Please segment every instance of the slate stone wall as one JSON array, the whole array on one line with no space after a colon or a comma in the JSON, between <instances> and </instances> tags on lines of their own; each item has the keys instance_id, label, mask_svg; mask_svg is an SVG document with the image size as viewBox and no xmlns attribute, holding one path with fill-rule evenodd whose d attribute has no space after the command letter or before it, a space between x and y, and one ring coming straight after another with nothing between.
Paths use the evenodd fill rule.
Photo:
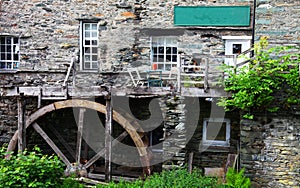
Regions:
<instances>
[{"instance_id":1,"label":"slate stone wall","mask_svg":"<svg viewBox=\"0 0 300 188\"><path fill-rule=\"evenodd\" d=\"M254 187L299 187L300 183L300 157L299 159L300 146L299 142L300 138L299 131L300 133L300 118L291 114L273 116L269 114L268 116L258 115L256 120L241 120L241 166L246 168L247 176L251 177Z\"/></svg>"},{"instance_id":2,"label":"slate stone wall","mask_svg":"<svg viewBox=\"0 0 300 188\"><path fill-rule=\"evenodd\" d=\"M300 41L300 22L299 18L300 14L300 2L292 0L257 0L256 18L255 33L256 31L255 40L257 40L262 36L268 36L269 40L272 45L298 45L299 47Z\"/></svg>"}]
</instances>

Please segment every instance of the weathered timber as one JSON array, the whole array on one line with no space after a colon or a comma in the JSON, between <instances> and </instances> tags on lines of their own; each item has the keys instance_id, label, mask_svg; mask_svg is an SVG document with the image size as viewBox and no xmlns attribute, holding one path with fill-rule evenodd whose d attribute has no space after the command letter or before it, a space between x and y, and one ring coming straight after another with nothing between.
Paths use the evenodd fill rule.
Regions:
<instances>
[{"instance_id":1,"label":"weathered timber","mask_svg":"<svg viewBox=\"0 0 300 188\"><path fill-rule=\"evenodd\" d=\"M26 106L24 99L21 94L21 96L17 98L18 112L18 128L19 132L18 139L18 151L23 151L26 147L26 135L25 118L25 104Z\"/></svg>"},{"instance_id":2,"label":"weathered timber","mask_svg":"<svg viewBox=\"0 0 300 188\"><path fill-rule=\"evenodd\" d=\"M87 162L84 166L85 168L89 168L92 164L105 154L105 149L103 149L101 150L88 161ZM115 139L112 142L112 147L113 147L122 141L122 140L129 134L125 131Z\"/></svg>"},{"instance_id":3,"label":"weathered timber","mask_svg":"<svg viewBox=\"0 0 300 188\"><path fill-rule=\"evenodd\" d=\"M193 165L191 164L193 164L193 160L194 154L192 151L191 153L189 153L188 167L188 169L190 174L191 174L193 169Z\"/></svg>"},{"instance_id":4,"label":"weathered timber","mask_svg":"<svg viewBox=\"0 0 300 188\"><path fill-rule=\"evenodd\" d=\"M38 132L41 136L49 145L54 151L62 160L67 166L71 166L71 164L67 158L66 157L55 144L49 137L42 129L37 123L33 123L33 125L32 125L36 132Z\"/></svg>"},{"instance_id":5,"label":"weathered timber","mask_svg":"<svg viewBox=\"0 0 300 188\"><path fill-rule=\"evenodd\" d=\"M131 181L131 182L136 180L139 178L124 177L123 175L122 177L118 176L112 176L112 180L117 181L123 180L127 181ZM88 176L88 178L95 179L103 180L105 179L105 175L101 174L97 174L89 173Z\"/></svg>"},{"instance_id":6,"label":"weathered timber","mask_svg":"<svg viewBox=\"0 0 300 188\"><path fill-rule=\"evenodd\" d=\"M111 173L112 167L111 163L112 155L111 151L112 149L111 137L112 131L112 117L113 113L112 112L111 97L112 96L108 95L106 97L106 112L105 131L105 180L106 182L110 182L111 180Z\"/></svg>"},{"instance_id":7,"label":"weathered timber","mask_svg":"<svg viewBox=\"0 0 300 188\"><path fill-rule=\"evenodd\" d=\"M66 100L66 94L70 97L82 98L86 98L103 96L107 95L107 91L106 91L100 86L85 87L79 88L70 86L63 90L62 89L62 85L58 87L43 87L43 90L39 87L24 87L4 88L0 88L0 96L19 96L19 93L24 93L24 96L35 96L39 98L39 102L41 99L46 100L55 100L53 99L62 100ZM135 88L118 88L113 86L111 89L111 96L126 96L138 98L157 97L168 95L175 94L183 96L206 97L213 97L212 94L216 97L220 97L229 96L230 94L225 92L223 88L209 88L206 93L204 88L189 88L178 86L177 90L172 89L169 87L151 87L143 86ZM63 91L57 91L61 89ZM189 92L193 90L193 93Z\"/></svg>"},{"instance_id":8,"label":"weathered timber","mask_svg":"<svg viewBox=\"0 0 300 188\"><path fill-rule=\"evenodd\" d=\"M82 139L82 135L84 120L84 114L86 110L87 109L81 108L80 107L79 115L78 126L77 137L76 152L75 159L77 164L80 164L81 154Z\"/></svg>"},{"instance_id":9,"label":"weathered timber","mask_svg":"<svg viewBox=\"0 0 300 188\"><path fill-rule=\"evenodd\" d=\"M61 135L55 128L54 126L48 126L47 129L48 129L54 133L54 134L62 145L64 146L67 151L74 159L74 160L76 159L74 150L70 147L70 146Z\"/></svg>"}]
</instances>

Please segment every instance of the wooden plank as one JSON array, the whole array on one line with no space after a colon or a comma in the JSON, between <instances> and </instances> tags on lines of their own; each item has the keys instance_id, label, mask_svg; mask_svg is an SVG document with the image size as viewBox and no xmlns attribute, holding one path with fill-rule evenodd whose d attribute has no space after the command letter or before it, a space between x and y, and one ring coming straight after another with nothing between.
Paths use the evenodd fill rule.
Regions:
<instances>
[{"instance_id":1,"label":"wooden plank","mask_svg":"<svg viewBox=\"0 0 300 188\"><path fill-rule=\"evenodd\" d=\"M191 152L189 154L188 168L190 175L192 173L193 167L193 158L194 154L195 153Z\"/></svg>"},{"instance_id":2,"label":"wooden plank","mask_svg":"<svg viewBox=\"0 0 300 188\"><path fill-rule=\"evenodd\" d=\"M84 119L84 114L86 110L87 109L81 108L80 107L79 115L78 126L77 137L76 152L75 159L77 164L80 164L81 153L82 139L82 135Z\"/></svg>"},{"instance_id":3,"label":"wooden plank","mask_svg":"<svg viewBox=\"0 0 300 188\"><path fill-rule=\"evenodd\" d=\"M74 160L76 159L74 150L70 147L70 146L61 135L54 127L55 126L48 126L47 129L48 129L54 133L54 134L62 145L66 148L67 152L74 158Z\"/></svg>"},{"instance_id":4,"label":"wooden plank","mask_svg":"<svg viewBox=\"0 0 300 188\"><path fill-rule=\"evenodd\" d=\"M88 161L84 166L86 168L88 168L101 157L105 154L105 149L103 149L101 150ZM112 142L112 147L116 146L119 143L129 134L125 131L115 139Z\"/></svg>"},{"instance_id":5,"label":"wooden plank","mask_svg":"<svg viewBox=\"0 0 300 188\"><path fill-rule=\"evenodd\" d=\"M42 129L37 123L33 123L33 127L41 136L48 144L54 151L62 160L67 166L71 166L71 164L66 157L55 144L50 138Z\"/></svg>"},{"instance_id":6,"label":"wooden plank","mask_svg":"<svg viewBox=\"0 0 300 188\"><path fill-rule=\"evenodd\" d=\"M26 146L26 134L25 117L25 102L23 97L21 96L17 98L18 114L18 133L19 131L18 138L18 151L24 151L24 150Z\"/></svg>"},{"instance_id":7,"label":"wooden plank","mask_svg":"<svg viewBox=\"0 0 300 188\"><path fill-rule=\"evenodd\" d=\"M106 113L105 132L105 181L110 182L111 180L111 170L112 164L111 166L112 152L111 154L112 142L111 138L112 132L112 114L113 116L112 109L111 100L111 96L109 95L110 96L106 96Z\"/></svg>"}]
</instances>

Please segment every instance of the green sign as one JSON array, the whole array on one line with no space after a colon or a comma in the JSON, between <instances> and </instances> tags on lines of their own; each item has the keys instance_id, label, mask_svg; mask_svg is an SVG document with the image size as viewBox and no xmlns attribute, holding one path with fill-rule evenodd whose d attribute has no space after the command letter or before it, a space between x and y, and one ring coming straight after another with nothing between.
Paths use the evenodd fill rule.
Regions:
<instances>
[{"instance_id":1,"label":"green sign","mask_svg":"<svg viewBox=\"0 0 300 188\"><path fill-rule=\"evenodd\" d=\"M250 6L174 6L174 25L181 26L250 26Z\"/></svg>"}]
</instances>

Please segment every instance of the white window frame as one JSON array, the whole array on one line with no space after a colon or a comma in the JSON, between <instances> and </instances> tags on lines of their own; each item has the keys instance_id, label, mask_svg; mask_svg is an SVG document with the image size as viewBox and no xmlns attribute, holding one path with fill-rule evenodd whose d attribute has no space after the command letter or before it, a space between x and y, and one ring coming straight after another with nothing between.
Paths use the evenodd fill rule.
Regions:
<instances>
[{"instance_id":1,"label":"white window frame","mask_svg":"<svg viewBox=\"0 0 300 188\"><path fill-rule=\"evenodd\" d=\"M178 42L177 37L165 36L152 36L150 42L151 40L151 53L150 57L151 65L151 69L156 70L156 69L164 71L170 71L171 69L171 67L177 67L178 65L179 58L178 51ZM154 52L154 48L160 46L164 48L164 53L160 55L164 56L163 57L162 61L157 61L159 53L156 53L156 58L153 56L155 56ZM176 53L173 53L172 49L170 54L167 54L167 47L176 48ZM167 61L167 55L170 55L172 60L171 61ZM161 42L160 45L156 45L158 40L162 41ZM173 57L176 56L176 61L173 61ZM168 41L176 41L176 44L175 42L171 43L173 42L168 43ZM161 68L159 67L162 66Z\"/></svg>"},{"instance_id":2,"label":"white window frame","mask_svg":"<svg viewBox=\"0 0 300 188\"><path fill-rule=\"evenodd\" d=\"M80 70L85 71L97 71L99 68L99 56L98 52L99 40L99 34L98 27L99 27L97 22L81 22L80 25ZM88 25L89 25L91 29L86 29ZM91 50L87 52L86 49L90 48Z\"/></svg>"},{"instance_id":3,"label":"white window frame","mask_svg":"<svg viewBox=\"0 0 300 188\"><path fill-rule=\"evenodd\" d=\"M229 119L219 118L207 118L203 119L203 134L202 139L203 145L214 146L218 146L229 147L230 145L230 121ZM226 139L225 141L221 140L208 140L207 137L207 127L209 122L218 123L226 123Z\"/></svg>"},{"instance_id":4,"label":"white window frame","mask_svg":"<svg viewBox=\"0 0 300 188\"><path fill-rule=\"evenodd\" d=\"M18 69L20 61L20 38L18 37L6 35L1 35L0 38L0 70L7 70Z\"/></svg>"},{"instance_id":5,"label":"white window frame","mask_svg":"<svg viewBox=\"0 0 300 188\"><path fill-rule=\"evenodd\" d=\"M241 53L251 48L251 41L252 37L250 36L223 36L222 39L225 40L225 55L229 55L234 56L232 55L239 55L237 54L233 54L233 45L236 44L241 44ZM225 58L225 64L230 66L234 66L235 65L233 57L228 57L230 58ZM244 61L246 59L242 58L238 58L237 61L237 63L240 63ZM249 57L250 57L250 53L249 53L245 55Z\"/></svg>"}]
</instances>

